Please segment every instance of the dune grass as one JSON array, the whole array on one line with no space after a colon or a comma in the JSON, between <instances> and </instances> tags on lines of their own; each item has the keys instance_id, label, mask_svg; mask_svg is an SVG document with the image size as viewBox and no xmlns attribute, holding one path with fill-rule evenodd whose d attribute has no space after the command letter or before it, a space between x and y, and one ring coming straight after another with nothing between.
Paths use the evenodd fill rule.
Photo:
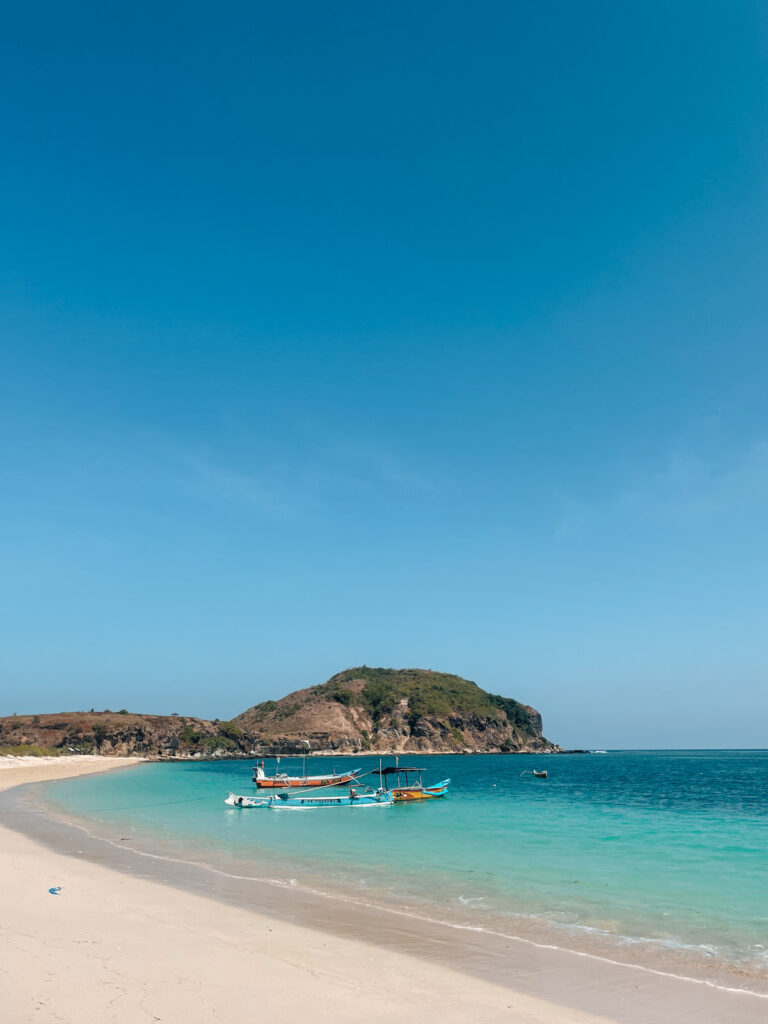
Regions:
<instances>
[{"instance_id":1,"label":"dune grass","mask_svg":"<svg viewBox=\"0 0 768 1024\"><path fill-rule=\"evenodd\" d=\"M61 756L67 752L57 748L44 747L33 744L20 744L16 745L0 745L0 756L11 756L56 757Z\"/></svg>"}]
</instances>

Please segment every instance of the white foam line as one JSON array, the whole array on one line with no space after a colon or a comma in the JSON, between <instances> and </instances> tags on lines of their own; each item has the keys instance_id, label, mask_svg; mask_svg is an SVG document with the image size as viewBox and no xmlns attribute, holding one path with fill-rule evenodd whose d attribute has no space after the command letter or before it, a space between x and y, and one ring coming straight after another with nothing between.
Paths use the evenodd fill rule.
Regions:
<instances>
[{"instance_id":1,"label":"white foam line","mask_svg":"<svg viewBox=\"0 0 768 1024\"><path fill-rule=\"evenodd\" d=\"M341 894L331 894L296 882L253 876L234 874L215 867L205 862L184 859L124 846L118 842L95 834L82 824L70 821L66 823L85 832L90 837L113 846L118 849L151 859L192 866L232 879L267 884L282 888L293 888L331 900L336 900L410 919L446 927L456 930L487 934L542 950L550 950L675 980L698 985L733 994L749 996L768 1001L768 993L757 992L749 989L726 986L708 979L696 978L642 965L620 961L601 955L545 943L495 930L477 926L461 924L372 903Z\"/></svg>"}]
</instances>

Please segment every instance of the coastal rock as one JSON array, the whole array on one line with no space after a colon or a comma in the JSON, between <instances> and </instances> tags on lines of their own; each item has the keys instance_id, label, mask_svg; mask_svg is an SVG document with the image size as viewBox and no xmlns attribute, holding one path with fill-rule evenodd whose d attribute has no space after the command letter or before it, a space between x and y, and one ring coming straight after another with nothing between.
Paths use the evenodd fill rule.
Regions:
<instances>
[{"instance_id":1,"label":"coastal rock","mask_svg":"<svg viewBox=\"0 0 768 1024\"><path fill-rule=\"evenodd\" d=\"M11 752L36 749L40 752L79 753L157 758L212 758L277 753L307 752L307 742L313 752L431 752L442 753L489 752L546 752L560 749L543 737L540 712L515 700L488 693L472 682L455 675L419 669L386 669L363 666L338 673L328 681L251 707L232 721L212 721L184 716L139 715L124 710L12 716L0 719L0 751Z\"/></svg>"},{"instance_id":2,"label":"coastal rock","mask_svg":"<svg viewBox=\"0 0 768 1024\"><path fill-rule=\"evenodd\" d=\"M543 737L540 712L515 700L487 693L474 683L455 675L420 669L383 669L364 666L340 673L323 684L291 693L278 701L261 702L232 721L266 753L306 750L305 740L314 749L354 752L379 751L410 752L546 752L560 749Z\"/></svg>"},{"instance_id":3,"label":"coastal rock","mask_svg":"<svg viewBox=\"0 0 768 1024\"><path fill-rule=\"evenodd\" d=\"M231 724L175 715L168 716L142 715L127 712L92 711L34 715L17 715L0 719L0 747L30 746L63 753L88 753L119 756L172 757L186 756L197 751L209 756L221 748L230 753L241 751L242 733Z\"/></svg>"}]
</instances>

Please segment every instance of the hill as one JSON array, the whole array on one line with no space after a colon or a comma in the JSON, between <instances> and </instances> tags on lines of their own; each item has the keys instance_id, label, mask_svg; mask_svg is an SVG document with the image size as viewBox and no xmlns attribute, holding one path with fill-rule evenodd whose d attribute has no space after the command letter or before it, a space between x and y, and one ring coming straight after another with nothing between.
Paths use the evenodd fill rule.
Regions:
<instances>
[{"instance_id":1,"label":"hill","mask_svg":"<svg viewBox=\"0 0 768 1024\"><path fill-rule=\"evenodd\" d=\"M306 740L314 751L509 752L559 750L543 737L540 713L516 700L488 693L472 682L455 675L419 669L386 669L363 666L341 672L324 683L252 707L230 722L179 716L140 715L125 710L12 716L0 719L0 753L34 751L45 753L75 752L154 757L205 757L306 751Z\"/></svg>"},{"instance_id":2,"label":"hill","mask_svg":"<svg viewBox=\"0 0 768 1024\"><path fill-rule=\"evenodd\" d=\"M118 712L75 712L35 715L16 715L0 719L0 752L24 753L23 749L12 749L17 747L34 746L44 753L96 753L106 755L159 757L206 756L249 752L251 745L237 727L228 722L214 722L191 717L140 715L123 710Z\"/></svg>"},{"instance_id":3,"label":"hill","mask_svg":"<svg viewBox=\"0 0 768 1024\"><path fill-rule=\"evenodd\" d=\"M542 737L542 722L538 711L511 698L490 694L473 682L454 675L419 669L388 669L363 666L343 671L322 684L297 691L277 701L261 702L232 721L259 746L273 752L301 749L304 739L310 742L313 750L368 751L456 752L466 750L489 752L547 751L560 749Z\"/></svg>"}]
</instances>

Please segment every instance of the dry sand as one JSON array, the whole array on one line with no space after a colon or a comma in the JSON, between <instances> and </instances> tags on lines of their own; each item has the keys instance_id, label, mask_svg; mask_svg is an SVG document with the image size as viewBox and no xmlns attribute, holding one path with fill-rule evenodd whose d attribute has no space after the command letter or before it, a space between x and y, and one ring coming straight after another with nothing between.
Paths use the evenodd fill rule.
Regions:
<instances>
[{"instance_id":1,"label":"dry sand","mask_svg":"<svg viewBox=\"0 0 768 1024\"><path fill-rule=\"evenodd\" d=\"M300 1020L346 1022L506 1022L516 1024L583 1024L633 1020L646 1024L687 1021L750 1022L764 1020L768 1005L764 1000L703 990L701 986L650 978L611 965L553 960L542 964L551 951L532 949L520 961L521 980L533 976L529 957L539 957L537 971L565 1003L564 993L590 995L585 1005L603 1006L599 1014L573 1009L418 958L257 914L54 852L3 826L0 841L0 1017L6 1024L88 1024L162 1022L169 1024L263 1020L284 1024ZM27 782L67 777L134 763L134 759L74 757L51 759L0 759L0 790ZM560 963L565 964L570 983L559 987ZM48 894L52 885L63 887L60 896Z\"/></svg>"}]
</instances>

